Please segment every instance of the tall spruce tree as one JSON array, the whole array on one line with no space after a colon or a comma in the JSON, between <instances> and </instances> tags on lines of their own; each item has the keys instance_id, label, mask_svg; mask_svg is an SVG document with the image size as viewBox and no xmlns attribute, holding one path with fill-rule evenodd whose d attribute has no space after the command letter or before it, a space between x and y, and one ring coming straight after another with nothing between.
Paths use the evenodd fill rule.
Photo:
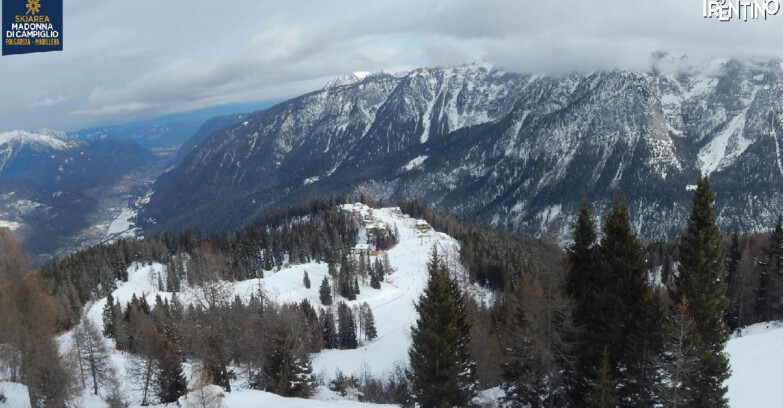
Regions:
<instances>
[{"instance_id":1,"label":"tall spruce tree","mask_svg":"<svg viewBox=\"0 0 783 408\"><path fill-rule=\"evenodd\" d=\"M321 302L323 306L328 306L332 304L332 290L329 284L328 278L324 277L319 289L319 297Z\"/></svg>"},{"instance_id":2,"label":"tall spruce tree","mask_svg":"<svg viewBox=\"0 0 783 408\"><path fill-rule=\"evenodd\" d=\"M609 362L620 387L620 397L622 405L630 407L649 407L655 405L656 395L655 390L657 382L655 366L661 346L660 331L661 317L657 298L652 294L648 278L643 246L631 228L629 211L626 204L616 199L613 204L612 210L606 217L604 223L604 236L600 241L598 269L598 281L603 283L604 296L599 298L603 314L597 327L587 327L586 330L599 329L608 345Z\"/></svg>"},{"instance_id":3,"label":"tall spruce tree","mask_svg":"<svg viewBox=\"0 0 783 408\"><path fill-rule=\"evenodd\" d=\"M678 273L675 277L676 286L671 293L674 300L679 304L686 298L688 313L695 323L695 330L699 339L698 346L698 379L687 385L691 393L691 399L687 405L688 408L724 408L729 406L726 397L727 388L724 384L730 373L728 358L724 350L728 337L728 331L724 321L724 316L728 303L726 296L726 279L723 259L722 236L715 222L714 196L707 176L703 176L699 181L694 195L692 212L688 220L686 233L681 237L679 248L680 254L680 264Z\"/></svg>"},{"instance_id":4,"label":"tall spruce tree","mask_svg":"<svg viewBox=\"0 0 783 408\"><path fill-rule=\"evenodd\" d=\"M598 319L603 313L599 300L603 289L604 282L598 281L596 271L597 250L595 224L591 217L588 199L582 199L574 228L573 238L574 242L568 249L568 271L566 277L566 290L574 302L573 315L575 326L581 328L574 342L575 367L576 371L573 376L571 398L576 401L585 401L591 391L593 383L597 381L595 368L600 364L602 357L601 351L606 343L601 330Z\"/></svg>"},{"instance_id":5,"label":"tall spruce tree","mask_svg":"<svg viewBox=\"0 0 783 408\"><path fill-rule=\"evenodd\" d=\"M416 306L419 317L411 330L412 344L409 353L411 368L408 374L412 389L413 400L422 408L441 408L462 407L468 405L475 394L475 363L470 356L470 326L463 295L456 281L449 276L449 271L434 247L428 265L429 279L425 290Z\"/></svg>"},{"instance_id":6,"label":"tall spruce tree","mask_svg":"<svg viewBox=\"0 0 783 408\"><path fill-rule=\"evenodd\" d=\"M325 312L322 310L322 315L318 318L321 322L322 330L322 335L324 344L324 348L333 349L338 347L337 331L333 311L329 307Z\"/></svg>"},{"instance_id":7,"label":"tall spruce tree","mask_svg":"<svg viewBox=\"0 0 783 408\"><path fill-rule=\"evenodd\" d=\"M339 348L344 349L354 349L358 347L356 326L353 313L350 307L343 302L340 302L338 306L338 323L337 323L339 331L338 337L339 341Z\"/></svg>"},{"instance_id":8,"label":"tall spruce tree","mask_svg":"<svg viewBox=\"0 0 783 408\"><path fill-rule=\"evenodd\" d=\"M180 359L173 344L168 341L162 341L158 357L158 365L160 370L157 376L157 395L161 403L174 403L187 392L187 382Z\"/></svg>"},{"instance_id":9,"label":"tall spruce tree","mask_svg":"<svg viewBox=\"0 0 783 408\"><path fill-rule=\"evenodd\" d=\"M107 302L104 307L102 317L104 329L103 328L103 333L105 337L113 339L116 338L116 327L115 329L116 314L115 316L116 311L113 297L110 292L107 297Z\"/></svg>"},{"instance_id":10,"label":"tall spruce tree","mask_svg":"<svg viewBox=\"0 0 783 408\"><path fill-rule=\"evenodd\" d=\"M366 310L364 329L365 340L371 341L378 337L377 331L375 323L374 315L371 308L367 307Z\"/></svg>"}]
</instances>

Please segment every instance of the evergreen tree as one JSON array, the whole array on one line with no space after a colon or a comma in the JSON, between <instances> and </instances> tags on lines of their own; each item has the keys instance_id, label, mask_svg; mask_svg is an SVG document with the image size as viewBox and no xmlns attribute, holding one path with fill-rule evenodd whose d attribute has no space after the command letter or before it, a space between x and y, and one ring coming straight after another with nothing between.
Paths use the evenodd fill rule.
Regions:
<instances>
[{"instance_id":1,"label":"evergreen tree","mask_svg":"<svg viewBox=\"0 0 783 408\"><path fill-rule=\"evenodd\" d=\"M679 304L687 297L687 310L694 322L698 338L699 380L686 385L691 391L691 400L686 406L690 408L724 408L728 406L724 382L728 377L730 372L728 358L724 350L728 337L728 331L723 319L728 303L726 296L726 284L721 234L715 222L714 199L708 177L704 176L699 180L693 200L692 212L689 218L685 235L681 238L679 247L680 255L679 273L675 277L676 288L672 292L672 297Z\"/></svg>"},{"instance_id":2,"label":"evergreen tree","mask_svg":"<svg viewBox=\"0 0 783 408\"><path fill-rule=\"evenodd\" d=\"M356 300L356 295L355 288L353 279L351 279L352 270L351 265L345 257L344 259L337 277L337 284L339 295L349 300Z\"/></svg>"},{"instance_id":3,"label":"evergreen tree","mask_svg":"<svg viewBox=\"0 0 783 408\"><path fill-rule=\"evenodd\" d=\"M416 306L419 317L411 330L412 344L409 353L411 367L409 374L414 401L422 408L461 407L468 405L475 394L475 363L470 356L470 327L463 295L456 281L451 279L447 267L439 257L434 247L428 265L429 279L425 290Z\"/></svg>"},{"instance_id":4,"label":"evergreen tree","mask_svg":"<svg viewBox=\"0 0 783 408\"><path fill-rule=\"evenodd\" d=\"M379 282L383 282L384 278L384 276L387 272L385 270L384 265L381 261L380 259L376 258L375 265L373 269L374 270L376 275Z\"/></svg>"},{"instance_id":5,"label":"evergreen tree","mask_svg":"<svg viewBox=\"0 0 783 408\"><path fill-rule=\"evenodd\" d=\"M739 325L739 321L738 300L740 287L739 276L739 265L741 258L741 251L738 232L735 230L732 235L730 247L725 259L727 282L727 293L730 303L725 316L725 321L730 330L733 331L737 329Z\"/></svg>"},{"instance_id":6,"label":"evergreen tree","mask_svg":"<svg viewBox=\"0 0 783 408\"><path fill-rule=\"evenodd\" d=\"M115 310L115 305L113 297L110 292L107 297L107 302L103 309L103 313L102 317L104 329L103 330L103 334L105 337L115 339L116 337L116 332L115 323L116 319Z\"/></svg>"},{"instance_id":7,"label":"evergreen tree","mask_svg":"<svg viewBox=\"0 0 783 408\"><path fill-rule=\"evenodd\" d=\"M157 395L162 403L176 403L179 398L187 393L187 381L183 371L181 362L173 345L165 340L162 344L158 359L159 372L157 378Z\"/></svg>"},{"instance_id":8,"label":"evergreen tree","mask_svg":"<svg viewBox=\"0 0 783 408\"><path fill-rule=\"evenodd\" d=\"M306 355L301 357L295 357L288 363L290 367L287 380L288 386L284 394L285 396L299 398L310 398L314 392L317 385L314 379L312 364L309 358Z\"/></svg>"},{"instance_id":9,"label":"evergreen tree","mask_svg":"<svg viewBox=\"0 0 783 408\"><path fill-rule=\"evenodd\" d=\"M603 234L598 251L600 260L596 263L597 281L602 283L598 296L599 317L596 324L583 328L593 335L604 336L603 340L608 347L608 356L610 368L620 387L619 397L623 405L631 407L649 407L655 405L657 380L655 366L661 348L660 309L657 299L652 293L648 279L643 245L632 231L628 206L616 199L611 212L605 217Z\"/></svg>"},{"instance_id":10,"label":"evergreen tree","mask_svg":"<svg viewBox=\"0 0 783 408\"><path fill-rule=\"evenodd\" d=\"M595 381L595 368L601 363L603 346L605 342L603 328L599 324L599 319L604 313L600 302L606 282L599 281L596 272L597 254L595 224L591 217L588 199L582 199L574 226L573 243L568 250L568 271L566 277L566 290L574 302L574 308L573 319L576 326L582 328L575 342L575 364L574 383L572 387L572 399L576 401L584 401L588 396Z\"/></svg>"},{"instance_id":11,"label":"evergreen tree","mask_svg":"<svg viewBox=\"0 0 783 408\"><path fill-rule=\"evenodd\" d=\"M374 289L379 289L381 288L380 281L379 281L377 273L375 271L371 271L373 272L370 272L370 286Z\"/></svg>"},{"instance_id":12,"label":"evergreen tree","mask_svg":"<svg viewBox=\"0 0 783 408\"><path fill-rule=\"evenodd\" d=\"M359 285L358 278L354 277L354 288L353 293L355 294L354 297L355 299L355 295L361 294L360 293L360 289Z\"/></svg>"},{"instance_id":13,"label":"evergreen tree","mask_svg":"<svg viewBox=\"0 0 783 408\"><path fill-rule=\"evenodd\" d=\"M338 306L338 326L339 332L338 336L339 340L339 349L354 349L358 347L357 335L354 317L353 313L350 308L344 302L340 302Z\"/></svg>"},{"instance_id":14,"label":"evergreen tree","mask_svg":"<svg viewBox=\"0 0 783 408\"><path fill-rule=\"evenodd\" d=\"M612 371L610 367L608 350L604 347L600 365L596 371L595 376L596 380L588 397L587 402L587 406L591 408L616 408L619 403L619 397L617 393L618 386L612 375Z\"/></svg>"},{"instance_id":15,"label":"evergreen tree","mask_svg":"<svg viewBox=\"0 0 783 408\"><path fill-rule=\"evenodd\" d=\"M307 271L304 271L303 278L303 282L304 286L306 289L310 289L311 285L311 284Z\"/></svg>"},{"instance_id":16,"label":"evergreen tree","mask_svg":"<svg viewBox=\"0 0 783 408\"><path fill-rule=\"evenodd\" d=\"M322 335L324 344L324 348L331 349L337 348L337 331L333 313L331 309L327 309L326 312L322 312L322 315L319 320L321 321L322 327Z\"/></svg>"},{"instance_id":17,"label":"evergreen tree","mask_svg":"<svg viewBox=\"0 0 783 408\"><path fill-rule=\"evenodd\" d=\"M375 325L374 316L372 310L367 303L363 303L364 317L364 334L366 339L370 341L378 337L377 330Z\"/></svg>"},{"instance_id":18,"label":"evergreen tree","mask_svg":"<svg viewBox=\"0 0 783 408\"><path fill-rule=\"evenodd\" d=\"M327 276L324 278L319 289L319 297L321 302L324 306L328 306L332 304L332 297L331 292L332 290L329 284Z\"/></svg>"}]
</instances>

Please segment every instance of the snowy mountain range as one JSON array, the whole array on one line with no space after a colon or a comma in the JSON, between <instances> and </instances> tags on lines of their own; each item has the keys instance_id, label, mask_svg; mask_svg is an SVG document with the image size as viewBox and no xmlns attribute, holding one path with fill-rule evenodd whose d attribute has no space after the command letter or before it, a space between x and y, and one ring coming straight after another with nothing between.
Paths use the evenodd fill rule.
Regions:
<instances>
[{"instance_id":1,"label":"snowy mountain range","mask_svg":"<svg viewBox=\"0 0 783 408\"><path fill-rule=\"evenodd\" d=\"M779 103L783 98L783 67L779 61L754 62L725 60L700 64L662 54L650 69L641 71L617 70L556 76L508 73L486 64L417 69L403 74L353 74L332 82L324 88L258 112L211 135L191 151L181 164L157 180L151 200L142 213L143 223L153 233L187 226L211 229L234 228L274 206L293 203L312 196L363 193L386 200L412 198L513 231L538 234L551 222L565 233L581 197L589 197L600 215L616 195L629 200L635 228L646 239L668 238L680 232L690 204L689 187L702 171L710 174L717 194L718 220L724 229L755 230L768 227L783 209L783 162L780 149L783 117Z\"/></svg>"}]
</instances>

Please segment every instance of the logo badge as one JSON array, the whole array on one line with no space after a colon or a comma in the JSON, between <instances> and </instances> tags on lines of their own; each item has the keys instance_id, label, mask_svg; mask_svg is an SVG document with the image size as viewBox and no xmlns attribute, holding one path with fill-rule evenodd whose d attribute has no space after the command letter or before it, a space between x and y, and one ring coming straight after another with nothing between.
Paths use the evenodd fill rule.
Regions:
<instances>
[{"instance_id":1,"label":"logo badge","mask_svg":"<svg viewBox=\"0 0 783 408\"><path fill-rule=\"evenodd\" d=\"M61 51L63 47L63 0L2 0L2 28L3 32L2 55L21 54L52 51Z\"/></svg>"},{"instance_id":2,"label":"logo badge","mask_svg":"<svg viewBox=\"0 0 783 408\"><path fill-rule=\"evenodd\" d=\"M27 6L26 4L27 11L26 15L30 14L34 15L40 12L40 0L28 0Z\"/></svg>"}]
</instances>

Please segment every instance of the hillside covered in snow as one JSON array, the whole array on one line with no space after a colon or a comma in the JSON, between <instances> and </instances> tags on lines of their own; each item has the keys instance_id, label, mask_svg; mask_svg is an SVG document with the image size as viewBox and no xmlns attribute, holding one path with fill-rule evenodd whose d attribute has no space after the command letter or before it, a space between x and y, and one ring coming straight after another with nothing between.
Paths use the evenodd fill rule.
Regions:
<instances>
[{"instance_id":1,"label":"hillside covered in snow","mask_svg":"<svg viewBox=\"0 0 783 408\"><path fill-rule=\"evenodd\" d=\"M252 388L242 366L231 367L238 374L232 381L232 392L228 393L216 386L207 386L199 391L212 393L228 408L278 406L282 408L308 408L312 407L357 408L379 405L358 403L359 393L340 394L326 387L339 373L347 377L379 376L406 365L411 342L410 329L417 317L414 305L421 295L427 280L426 263L433 247L438 249L465 291L471 298L480 302L492 302L493 293L475 284L470 284L467 271L459 262L460 243L446 234L436 231L424 220L409 217L396 208L373 209L363 204L347 204L340 208L361 225L354 251L366 251L371 260L386 258L392 268L376 290L363 280L354 300L337 295L334 302L343 302L352 307L366 303L373 311L377 332L377 338L360 340L356 349L326 349L312 355L313 369L320 384L311 399L287 398ZM765 323L746 328L730 340L727 348L732 368L728 397L732 408L775 408L782 396L778 391L776 370L783 364L783 354L779 346L783 333L779 324ZM334 308L322 304L317 283L307 289L302 282L305 272L313 283L331 279L327 264L322 262L307 262L299 264L285 264L281 267L265 271L262 278L225 282L232 298L247 302L261 292L269 301L279 304L296 304L306 301L319 310L333 313ZM127 267L127 281L117 281L115 290L111 292L112 300L118 304L130 304L134 299L161 299L170 305L175 298L185 306L198 305L204 300L202 288L185 284L176 292L167 291L167 265L134 263ZM134 356L126 351L118 350L115 340L103 337L106 348L111 351L111 364L120 378L133 378L129 372ZM391 249L368 251L371 247L368 231L377 228L394 228L398 241ZM2 382L0 389L7 399L3 406L29 408L25 386ZM83 318L103 330L105 308L108 298L104 297L85 305ZM190 360L183 365L192 391L180 399L181 406L195 406L198 361ZM121 391L133 408L140 406L143 397L135 381L122 381ZM89 387L78 397L77 406L88 408L103 408L107 406L100 396L91 395ZM56 339L62 352L66 356L73 348L78 325ZM491 404L502 392L496 388L481 393L479 402ZM101 388L101 397L108 391Z\"/></svg>"}]
</instances>

